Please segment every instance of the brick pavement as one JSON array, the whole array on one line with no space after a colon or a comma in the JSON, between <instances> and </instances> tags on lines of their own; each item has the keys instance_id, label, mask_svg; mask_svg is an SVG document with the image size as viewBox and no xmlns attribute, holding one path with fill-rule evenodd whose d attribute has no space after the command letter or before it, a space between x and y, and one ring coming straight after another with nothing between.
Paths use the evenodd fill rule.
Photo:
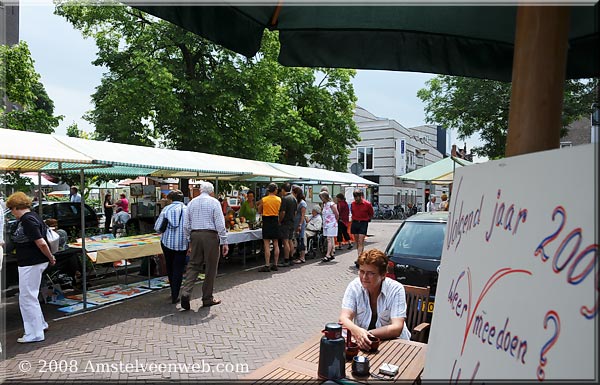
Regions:
<instances>
[{"instance_id":1,"label":"brick pavement","mask_svg":"<svg viewBox=\"0 0 600 385\"><path fill-rule=\"evenodd\" d=\"M278 272L260 273L254 268L229 273L217 278L215 286L215 296L224 302L220 305L209 308L201 308L201 286L196 285L190 311L182 311L170 303L169 289L165 289L70 317L51 322L44 342L23 345L15 343L23 329L10 331L6 334L5 359L2 364L6 382L30 382L37 379L46 382L84 381L149 382L163 380L180 381L185 380L202 381L238 379L287 352L321 330L325 323L337 321L342 296L348 282L357 275L353 263L357 252L353 250L337 251L335 261L325 264L315 260L289 268L280 268ZM395 221L374 222L370 225L367 246L384 249L399 224Z\"/></svg>"}]
</instances>

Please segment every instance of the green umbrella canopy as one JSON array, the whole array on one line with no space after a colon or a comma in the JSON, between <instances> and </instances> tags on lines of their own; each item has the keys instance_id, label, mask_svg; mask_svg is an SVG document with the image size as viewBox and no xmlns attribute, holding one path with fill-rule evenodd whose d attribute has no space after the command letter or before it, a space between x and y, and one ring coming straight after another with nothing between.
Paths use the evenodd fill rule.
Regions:
<instances>
[{"instance_id":1,"label":"green umbrella canopy","mask_svg":"<svg viewBox=\"0 0 600 385\"><path fill-rule=\"evenodd\" d=\"M463 166L467 166L473 164L470 162L462 159L451 157L447 157L421 168L398 177L403 180L420 181L428 181L434 184L448 184L452 183L455 169Z\"/></svg>"},{"instance_id":2,"label":"green umbrella canopy","mask_svg":"<svg viewBox=\"0 0 600 385\"><path fill-rule=\"evenodd\" d=\"M267 6L140 5L130 2L134 7L171 22L245 56L252 57L258 52L264 28L278 30L281 46L279 58L280 63L287 66L328 67L408 71L432 73L510 81L512 72L517 6L320 6L314 5L296 6L287 4ZM580 78L600 76L600 62L597 48L600 44L598 29L599 5L571 6L566 78Z\"/></svg>"}]
</instances>

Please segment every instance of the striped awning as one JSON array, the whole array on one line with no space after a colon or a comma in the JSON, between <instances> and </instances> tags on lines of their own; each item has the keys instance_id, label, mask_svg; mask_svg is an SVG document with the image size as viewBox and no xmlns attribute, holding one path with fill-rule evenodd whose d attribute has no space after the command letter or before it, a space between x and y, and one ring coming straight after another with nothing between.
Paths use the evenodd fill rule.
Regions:
<instances>
[{"instance_id":1,"label":"striped awning","mask_svg":"<svg viewBox=\"0 0 600 385\"><path fill-rule=\"evenodd\" d=\"M25 172L32 171L43 171L46 166L53 163L55 168L73 167L78 169L99 166L93 164L93 159L79 151L68 147L57 140L51 135L31 132L5 129L0 128L0 170Z\"/></svg>"}]
</instances>

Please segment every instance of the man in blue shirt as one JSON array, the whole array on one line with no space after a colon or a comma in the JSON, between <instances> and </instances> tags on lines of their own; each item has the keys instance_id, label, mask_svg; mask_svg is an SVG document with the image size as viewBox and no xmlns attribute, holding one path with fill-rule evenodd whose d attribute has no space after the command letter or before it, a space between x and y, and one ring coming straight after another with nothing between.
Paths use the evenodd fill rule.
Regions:
<instances>
[{"instance_id":1,"label":"man in blue shirt","mask_svg":"<svg viewBox=\"0 0 600 385\"><path fill-rule=\"evenodd\" d=\"M154 225L154 230L161 233L161 246L165 260L171 291L171 298L173 305L179 301L179 295L182 282L188 245L188 241L184 231L184 224L187 208L183 203L184 198L183 193L179 190L171 190L166 198L168 205L162 210ZM166 228L164 226L163 221L167 221ZM165 230L162 233L161 228Z\"/></svg>"}]
</instances>

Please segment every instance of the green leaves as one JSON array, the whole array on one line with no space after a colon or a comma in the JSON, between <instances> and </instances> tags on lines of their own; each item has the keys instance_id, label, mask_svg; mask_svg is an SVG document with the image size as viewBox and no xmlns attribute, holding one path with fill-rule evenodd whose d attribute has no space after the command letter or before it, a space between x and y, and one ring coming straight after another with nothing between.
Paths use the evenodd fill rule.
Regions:
<instances>
[{"instance_id":1,"label":"green leaves","mask_svg":"<svg viewBox=\"0 0 600 385\"><path fill-rule=\"evenodd\" d=\"M488 157L492 159L504 157L508 124L511 84L488 80L440 75L432 79L426 83L427 87L418 91L417 96L426 103L425 109L427 122L440 124L448 128L458 129L458 140L463 140L472 135L478 133L484 145L471 149L476 155ZM597 84L597 80L591 81L576 81L570 80L565 83L565 96L563 110L563 126L565 127L580 117L590 112L594 88Z\"/></svg>"},{"instance_id":2,"label":"green leaves","mask_svg":"<svg viewBox=\"0 0 600 385\"><path fill-rule=\"evenodd\" d=\"M53 116L54 104L47 94L44 87L40 81L40 76L35 70L33 61L27 43L23 41L13 46L0 45L0 59L3 69L0 73L0 96L5 94L10 104L8 106L4 97L0 102L1 121L10 129L32 131L44 133L52 133L62 119L62 116Z\"/></svg>"},{"instance_id":3,"label":"green leaves","mask_svg":"<svg viewBox=\"0 0 600 385\"><path fill-rule=\"evenodd\" d=\"M153 146L157 143L165 147L253 159L303 165L315 162L337 170L346 170L349 147L359 140L358 131L352 119L356 99L350 80L356 73L352 70L295 68L283 67L276 62L279 49L277 32L265 32L260 53L249 60L171 24L127 7L111 7L73 6L66 2L59 2L55 12L63 16L85 35L94 38L99 49L94 64L107 66L108 70L96 92L92 97L95 107L85 118L95 125L98 138L124 143Z\"/></svg>"}]
</instances>

